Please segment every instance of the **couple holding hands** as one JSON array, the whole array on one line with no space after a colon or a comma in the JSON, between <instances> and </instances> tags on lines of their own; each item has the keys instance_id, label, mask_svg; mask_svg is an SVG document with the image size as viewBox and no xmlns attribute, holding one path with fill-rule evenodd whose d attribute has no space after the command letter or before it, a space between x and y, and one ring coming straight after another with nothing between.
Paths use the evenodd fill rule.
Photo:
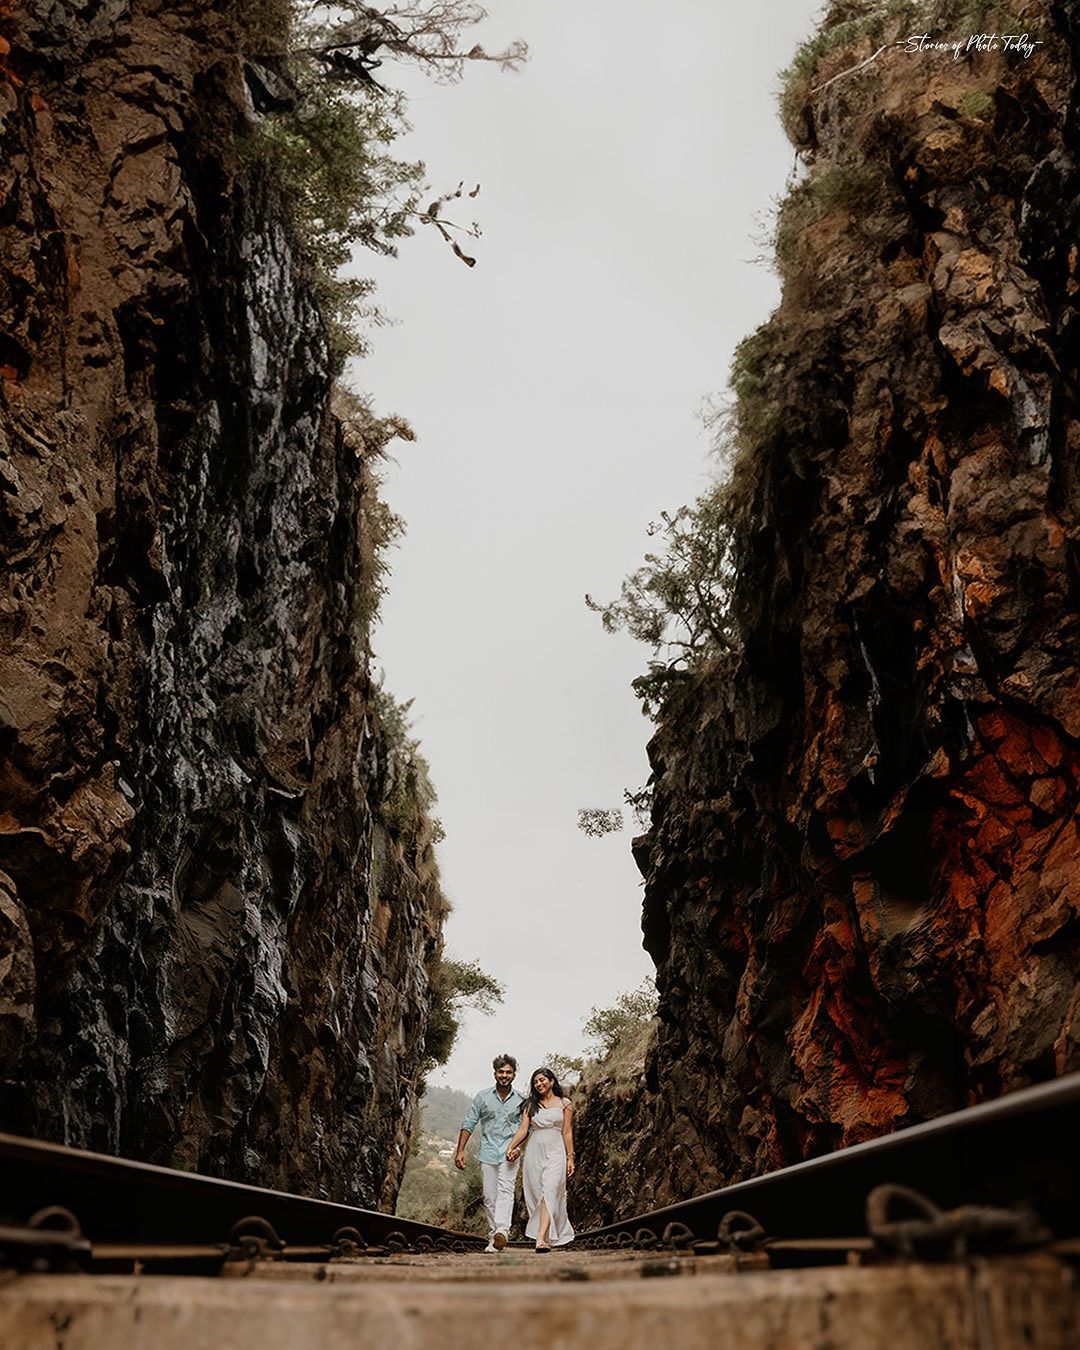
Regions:
<instances>
[{"instance_id":1,"label":"couple holding hands","mask_svg":"<svg viewBox=\"0 0 1080 1350\"><path fill-rule=\"evenodd\" d=\"M480 1131L479 1157L489 1241L486 1251L497 1252L506 1247L512 1218L516 1175L524 1151L523 1187L528 1216L526 1237L534 1239L537 1253L568 1245L575 1238L566 1211L566 1181L575 1172L571 1106L551 1068L543 1067L532 1073L528 1097L512 1089L518 1065L514 1057L503 1054L493 1059L494 1086L477 1093L461 1126L454 1165L464 1169L466 1142L479 1125Z\"/></svg>"}]
</instances>

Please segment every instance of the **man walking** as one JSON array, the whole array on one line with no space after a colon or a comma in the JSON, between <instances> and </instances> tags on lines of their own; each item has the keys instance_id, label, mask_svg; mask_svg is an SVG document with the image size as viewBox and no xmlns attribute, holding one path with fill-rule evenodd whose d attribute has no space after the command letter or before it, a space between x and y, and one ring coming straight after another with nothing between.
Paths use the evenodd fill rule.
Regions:
<instances>
[{"instance_id":1,"label":"man walking","mask_svg":"<svg viewBox=\"0 0 1080 1350\"><path fill-rule=\"evenodd\" d=\"M520 1162L520 1154L512 1164L505 1159L508 1146L520 1123L524 1096L512 1088L518 1062L511 1056L503 1054L493 1060L494 1086L477 1093L461 1126L454 1164L459 1170L465 1168L465 1148L471 1133L480 1125L479 1161L482 1175L484 1203L489 1235L488 1252L502 1251L507 1244L513 1209L515 1181Z\"/></svg>"}]
</instances>

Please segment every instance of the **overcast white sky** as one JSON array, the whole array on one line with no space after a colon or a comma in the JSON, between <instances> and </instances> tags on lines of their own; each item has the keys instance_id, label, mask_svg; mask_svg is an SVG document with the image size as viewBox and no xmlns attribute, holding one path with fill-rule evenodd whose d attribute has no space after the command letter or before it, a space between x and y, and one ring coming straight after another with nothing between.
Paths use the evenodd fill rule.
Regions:
<instances>
[{"instance_id":1,"label":"overcast white sky","mask_svg":"<svg viewBox=\"0 0 1080 1350\"><path fill-rule=\"evenodd\" d=\"M451 955L476 959L507 987L505 1002L492 1017L469 1013L449 1064L431 1080L471 1092L490 1082L490 1059L504 1049L519 1058L522 1084L549 1051L580 1052L582 1020L652 972L640 934L641 882L629 852L631 831L593 841L576 829L579 807L620 805L623 789L644 784L649 727L629 686L648 653L626 637L605 635L582 594L610 599L645 551L647 522L696 496L710 479L709 441L697 418L704 399L723 390L733 348L777 303L776 278L756 257L764 222L793 165L776 113L777 75L812 28L818 0L772 0L754 10L698 0L668 0L662 7L615 0L493 0L481 37L490 49L519 36L531 44L531 61L518 76L474 65L460 86L445 88L410 79L412 136L398 148L425 161L434 187L483 184L460 218L482 222L475 269L463 267L430 229L405 242L397 261L362 260L396 326L376 333L374 353L349 372L379 412L405 415L420 436L417 445L400 445L384 494L408 523L375 642L390 690L414 700L415 725L431 764L447 838L439 851L445 888L454 906L446 932ZM380 76L400 86L403 74L386 66Z\"/></svg>"}]
</instances>

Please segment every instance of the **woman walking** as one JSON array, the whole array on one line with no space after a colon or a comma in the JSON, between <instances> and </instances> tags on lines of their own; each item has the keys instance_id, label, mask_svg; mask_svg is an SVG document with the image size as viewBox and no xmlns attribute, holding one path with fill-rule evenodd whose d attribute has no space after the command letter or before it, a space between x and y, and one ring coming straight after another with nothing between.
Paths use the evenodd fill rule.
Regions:
<instances>
[{"instance_id":1,"label":"woman walking","mask_svg":"<svg viewBox=\"0 0 1080 1350\"><path fill-rule=\"evenodd\" d=\"M564 1095L555 1073L547 1066L532 1073L530 1094L522 1107L522 1120L507 1150L507 1161L514 1162L527 1142L523 1171L524 1196L529 1217L525 1236L535 1239L537 1252L546 1252L571 1243L575 1236L566 1211L566 1182L574 1173L574 1150L572 1128L572 1104Z\"/></svg>"}]
</instances>

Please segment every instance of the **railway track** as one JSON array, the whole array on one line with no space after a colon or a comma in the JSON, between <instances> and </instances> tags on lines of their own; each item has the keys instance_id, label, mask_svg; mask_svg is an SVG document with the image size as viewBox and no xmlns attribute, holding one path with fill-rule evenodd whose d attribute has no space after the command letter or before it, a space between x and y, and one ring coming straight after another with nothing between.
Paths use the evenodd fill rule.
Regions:
<instances>
[{"instance_id":1,"label":"railway track","mask_svg":"<svg viewBox=\"0 0 1080 1350\"><path fill-rule=\"evenodd\" d=\"M125 1269L210 1273L227 1263L268 1259L322 1261L364 1253L375 1257L405 1250L466 1252L484 1247L482 1239L364 1209L8 1135L0 1133L0 1261L17 1268L40 1270Z\"/></svg>"},{"instance_id":2,"label":"railway track","mask_svg":"<svg viewBox=\"0 0 1080 1350\"><path fill-rule=\"evenodd\" d=\"M1069 1256L1080 1252L1080 1073L648 1213L629 1216L578 1237L578 1250L633 1249L702 1255L759 1253L774 1265L811 1264L893 1253L932 1258L975 1250L1018 1250L1050 1245ZM323 1262L345 1256L478 1251L482 1239L372 1211L7 1135L0 1135L0 1261L17 1268L215 1272L227 1263L268 1259Z\"/></svg>"},{"instance_id":3,"label":"railway track","mask_svg":"<svg viewBox=\"0 0 1080 1350\"><path fill-rule=\"evenodd\" d=\"M1075 1155L1080 1132L1080 1074L881 1139L582 1234L572 1250L541 1259L519 1247L485 1257L480 1239L364 1210L0 1134L0 1345L34 1350L209 1350L257 1343L262 1350L351 1350L358 1344L408 1345L420 1350L474 1350L477 1339L498 1338L522 1350L586 1346L593 1350L653 1350L662 1341L683 1350L772 1350L1012 1350L1074 1350L1080 1343L1080 1202Z\"/></svg>"},{"instance_id":4,"label":"railway track","mask_svg":"<svg viewBox=\"0 0 1080 1350\"><path fill-rule=\"evenodd\" d=\"M1080 1072L973 1107L655 1211L629 1217L582 1235L584 1248L674 1246L699 1252L755 1250L768 1253L775 1264L790 1264L858 1251L934 1256L962 1250L1029 1248L1055 1242L1061 1252L1080 1251Z\"/></svg>"}]
</instances>

